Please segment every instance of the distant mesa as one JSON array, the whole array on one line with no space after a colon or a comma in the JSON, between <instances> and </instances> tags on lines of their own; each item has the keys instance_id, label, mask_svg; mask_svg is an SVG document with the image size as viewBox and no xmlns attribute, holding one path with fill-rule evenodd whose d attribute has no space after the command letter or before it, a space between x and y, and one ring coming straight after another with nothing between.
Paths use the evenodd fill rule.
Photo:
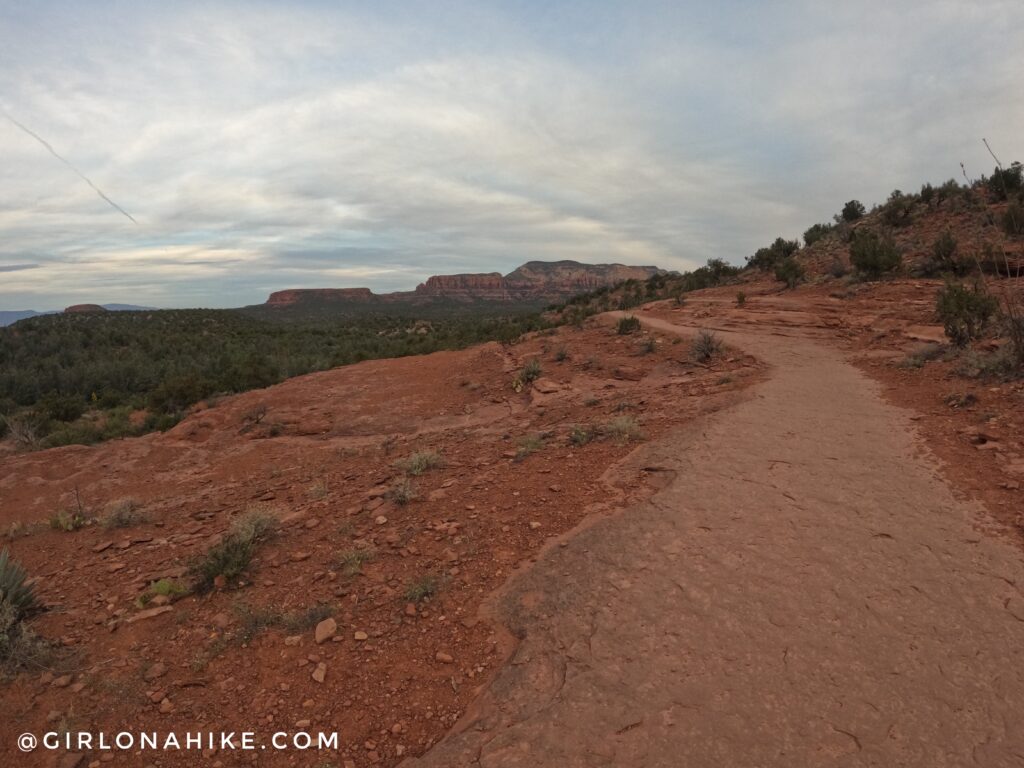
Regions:
<instances>
[{"instance_id":1,"label":"distant mesa","mask_svg":"<svg viewBox=\"0 0 1024 768\"><path fill-rule=\"evenodd\" d=\"M64 313L105 313L109 311L108 309L101 305L95 304L76 304L68 307L64 309Z\"/></svg>"},{"instance_id":2,"label":"distant mesa","mask_svg":"<svg viewBox=\"0 0 1024 768\"><path fill-rule=\"evenodd\" d=\"M405 304L427 304L442 300L469 303L477 302L542 304L564 300L581 293L605 286L610 286L628 279L644 280L665 271L653 266L631 266L619 264L585 264L574 261L543 262L531 261L503 276L499 272L432 276L411 291L376 294L367 288L307 289L289 289L272 293L264 306L280 308L311 304L335 303L348 305Z\"/></svg>"}]
</instances>

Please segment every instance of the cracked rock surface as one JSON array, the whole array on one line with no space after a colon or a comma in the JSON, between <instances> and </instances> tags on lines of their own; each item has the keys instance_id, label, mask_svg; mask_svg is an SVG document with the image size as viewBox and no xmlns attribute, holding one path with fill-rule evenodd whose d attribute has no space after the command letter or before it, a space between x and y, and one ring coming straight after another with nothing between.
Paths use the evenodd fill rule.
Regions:
<instances>
[{"instance_id":1,"label":"cracked rock surface","mask_svg":"<svg viewBox=\"0 0 1024 768\"><path fill-rule=\"evenodd\" d=\"M847 363L842 353L798 329L765 327L723 332L726 341L773 364L772 376L740 403L640 450L635 461L669 468L671 480L650 500L597 522L548 554L510 586L502 605L503 619L521 640L516 652L460 728L412 766L429 766L929 766L1010 766L1024 763L1024 623L1021 610L1024 573L1019 550L1005 540L979 535L971 523L979 511L954 497L914 432L907 413L882 401L878 385ZM662 331L693 332L652 317L644 320Z\"/></svg>"}]
</instances>

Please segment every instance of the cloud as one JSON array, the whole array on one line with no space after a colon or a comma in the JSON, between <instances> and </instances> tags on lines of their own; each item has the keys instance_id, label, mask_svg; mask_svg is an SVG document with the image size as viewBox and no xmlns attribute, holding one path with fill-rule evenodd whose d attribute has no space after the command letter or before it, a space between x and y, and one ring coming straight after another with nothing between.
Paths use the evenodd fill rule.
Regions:
<instances>
[{"instance_id":1,"label":"cloud","mask_svg":"<svg viewBox=\"0 0 1024 768\"><path fill-rule=\"evenodd\" d=\"M14 265L0 265L0 272L14 272L40 268L38 264L18 264Z\"/></svg>"},{"instance_id":2,"label":"cloud","mask_svg":"<svg viewBox=\"0 0 1024 768\"><path fill-rule=\"evenodd\" d=\"M402 17L362 4L134 3L130 6L40 2L0 10L0 92L5 110L34 130L135 217L138 227L122 218L15 127L1 124L0 261L37 266L0 280L0 307L57 306L83 300L176 306L252 304L278 288L365 284L378 290L409 288L432 273L508 270L527 260L572 258L689 268L715 256L736 262L779 234L792 238L852 197L880 201L892 190L953 177L964 159L976 175L991 168L979 139L986 135L1008 159L1019 157L1024 104L1016 95L1024 53L1004 31L1024 25L1024 9L1013 3L864 3L853 8L798 2L765 4L567 3L543 12L526 4L410 3Z\"/></svg>"}]
</instances>

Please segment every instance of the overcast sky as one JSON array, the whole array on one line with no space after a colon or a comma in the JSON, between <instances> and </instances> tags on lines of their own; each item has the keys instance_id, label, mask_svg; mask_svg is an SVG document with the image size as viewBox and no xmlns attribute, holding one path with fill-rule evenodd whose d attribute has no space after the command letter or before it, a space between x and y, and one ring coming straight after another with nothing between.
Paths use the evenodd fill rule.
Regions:
<instances>
[{"instance_id":1,"label":"overcast sky","mask_svg":"<svg viewBox=\"0 0 1024 768\"><path fill-rule=\"evenodd\" d=\"M508 271L528 259L618 262L687 269L716 256L736 262L778 235L795 237L854 197L871 204L891 192L959 176L961 160L973 175L990 172L993 164L980 141L986 136L1005 161L1024 158L1024 2L1002 2L526 2L132 2L0 0L0 110L36 133L132 218L135 224L7 117L0 120L0 309L52 309L79 302L117 302L167 306L236 306L263 301L269 291L290 287L368 286L376 290L409 289L433 273Z\"/></svg>"}]
</instances>

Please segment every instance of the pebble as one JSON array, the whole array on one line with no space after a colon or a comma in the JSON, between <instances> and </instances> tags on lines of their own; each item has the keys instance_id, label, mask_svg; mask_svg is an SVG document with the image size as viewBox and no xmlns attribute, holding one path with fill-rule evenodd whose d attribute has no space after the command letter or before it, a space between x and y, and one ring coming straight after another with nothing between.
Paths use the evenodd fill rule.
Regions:
<instances>
[{"instance_id":1,"label":"pebble","mask_svg":"<svg viewBox=\"0 0 1024 768\"><path fill-rule=\"evenodd\" d=\"M323 683L326 677L327 667L325 662L318 663L311 676L314 681L318 683Z\"/></svg>"},{"instance_id":2,"label":"pebble","mask_svg":"<svg viewBox=\"0 0 1024 768\"><path fill-rule=\"evenodd\" d=\"M442 663L449 664L454 662L454 658L449 654L444 652L438 651L435 656L435 660Z\"/></svg>"}]
</instances>

